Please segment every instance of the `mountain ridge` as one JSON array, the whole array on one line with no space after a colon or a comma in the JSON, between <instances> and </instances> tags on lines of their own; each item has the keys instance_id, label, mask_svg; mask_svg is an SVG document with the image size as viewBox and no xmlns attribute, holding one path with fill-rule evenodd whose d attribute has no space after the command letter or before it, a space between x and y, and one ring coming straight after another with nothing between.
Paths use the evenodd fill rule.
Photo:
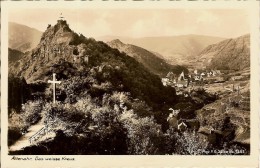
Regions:
<instances>
[{"instance_id":1,"label":"mountain ridge","mask_svg":"<svg viewBox=\"0 0 260 168\"><path fill-rule=\"evenodd\" d=\"M120 39L123 43L135 45L141 47L150 51L158 53L162 55L166 61L167 63L174 64L182 64L189 60L191 56L194 56L198 54L206 47L211 44L213 44L221 41L225 39L219 37L215 37L200 35L196 35L190 34L192 35L170 36L146 37L138 38L118 37L114 37L112 40L110 35L102 39L102 37L98 38L98 40L109 41L113 40L114 39Z\"/></svg>"},{"instance_id":2,"label":"mountain ridge","mask_svg":"<svg viewBox=\"0 0 260 168\"><path fill-rule=\"evenodd\" d=\"M8 25L8 29L9 33L8 40L9 48L21 51L21 52L25 52L29 51L35 47L36 47L41 37L42 33L42 32L34 28L32 28L28 26L13 22L9 22Z\"/></svg>"},{"instance_id":3,"label":"mountain ridge","mask_svg":"<svg viewBox=\"0 0 260 168\"><path fill-rule=\"evenodd\" d=\"M162 77L166 76L167 73L171 71L176 74L180 74L183 70L186 73L188 73L188 70L184 67L183 67L176 65L171 65L166 63L163 59L159 57L155 54L147 50L137 46L129 44L125 44L120 41L119 39L116 39L108 42L107 43L110 47L118 49L120 52L124 52L128 55L134 58L140 63L142 64L151 72Z\"/></svg>"},{"instance_id":4,"label":"mountain ridge","mask_svg":"<svg viewBox=\"0 0 260 168\"><path fill-rule=\"evenodd\" d=\"M196 62L200 64L196 65L199 67L208 67L213 69L234 70L242 70L249 67L250 65L250 34L246 34L235 38L224 40L216 44L210 45L203 50L198 56Z\"/></svg>"}]
</instances>

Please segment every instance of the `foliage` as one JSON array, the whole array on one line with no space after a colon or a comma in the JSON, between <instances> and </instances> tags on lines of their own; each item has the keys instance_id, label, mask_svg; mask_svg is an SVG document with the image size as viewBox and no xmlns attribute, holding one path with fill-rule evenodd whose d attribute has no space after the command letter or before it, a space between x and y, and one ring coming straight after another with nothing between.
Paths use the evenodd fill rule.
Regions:
<instances>
[{"instance_id":1,"label":"foliage","mask_svg":"<svg viewBox=\"0 0 260 168\"><path fill-rule=\"evenodd\" d=\"M54 131L62 131L67 138L76 138L79 143L90 144L83 147L82 145L76 148L71 152L75 152L81 148L84 155L85 154L94 152L94 153L98 152L100 154L111 154L122 153L126 152L125 147L125 140L124 136L125 132L120 122L118 122L118 113L108 106L96 106L97 102L89 96L79 100L74 104L66 103L68 104L63 104L59 102L54 105L50 103L47 103L44 108L44 119L46 123L54 122L54 125L52 125Z\"/></svg>"},{"instance_id":2,"label":"foliage","mask_svg":"<svg viewBox=\"0 0 260 168\"><path fill-rule=\"evenodd\" d=\"M56 134L56 136L53 140L39 143L35 146L24 149L23 154L36 154L36 151L40 151L45 154L122 154L145 155L162 154L199 155L204 153L208 146L207 141L197 133L188 131L184 132L178 132L174 129L170 128L165 135L162 131L161 125L157 124L153 117L140 117L133 109L129 108L134 101L131 100L129 93L119 92L113 92L115 93L103 95L101 100L88 95L79 99L74 103L63 103L58 101L56 104L50 103L42 103L44 104L42 109L33 108L29 111L29 107L39 107L32 105L37 102L28 102L23 107L31 113L41 110L44 122L49 125ZM16 119L14 114L10 123L15 126L14 122L21 121L22 118ZM14 133L15 129L10 129L10 136ZM27 120L24 123L32 122L34 120ZM21 128L20 124L14 128ZM33 118L29 116L24 117L27 118Z\"/></svg>"},{"instance_id":3,"label":"foliage","mask_svg":"<svg viewBox=\"0 0 260 168\"><path fill-rule=\"evenodd\" d=\"M128 153L131 154L160 154L161 151L163 146L162 144L163 136L160 126L154 122L153 118L146 117L144 118L138 118L136 114L134 114L132 110L130 110L122 113L120 119L123 123L127 131L127 136L129 140L127 144L128 144Z\"/></svg>"},{"instance_id":4,"label":"foliage","mask_svg":"<svg viewBox=\"0 0 260 168\"><path fill-rule=\"evenodd\" d=\"M204 151L207 150L208 142L201 137L197 132L193 131L177 132L174 129L170 128L167 132L167 139L166 141L169 148L168 147L168 151L170 154L187 155L199 155L203 154Z\"/></svg>"},{"instance_id":5,"label":"foliage","mask_svg":"<svg viewBox=\"0 0 260 168\"><path fill-rule=\"evenodd\" d=\"M11 114L9 118L9 125L13 127L18 128L21 130L26 130L30 125L34 124L41 119L40 113L42 109L41 103L43 103L39 100L37 101L29 101L26 103L22 105L22 109L20 113L16 113L16 112L11 113Z\"/></svg>"},{"instance_id":6,"label":"foliage","mask_svg":"<svg viewBox=\"0 0 260 168\"><path fill-rule=\"evenodd\" d=\"M56 104L46 103L43 108L43 119L46 124L53 123L51 126L53 130L57 132L61 131L66 139L75 139L80 144L84 143L90 145L80 146L77 148L73 149L72 154L77 151L80 150L82 154L92 153L105 154L159 154L163 152L163 134L160 125L156 124L153 118L147 117L141 118L134 113L133 110L125 110L128 108L124 105L130 103L127 93L122 93L116 92L110 95L107 94L103 96L102 101L93 98L89 95L80 99L75 104L68 103L64 104L58 101ZM94 144L96 147L92 148Z\"/></svg>"},{"instance_id":7,"label":"foliage","mask_svg":"<svg viewBox=\"0 0 260 168\"><path fill-rule=\"evenodd\" d=\"M41 119L41 115L40 115L42 108L41 104L43 103L43 102L39 100L37 101L28 101L27 103L23 104L22 103L22 108L20 112L19 113L13 110L8 119L9 126L8 127L8 145L11 145L25 133L29 127L37 122Z\"/></svg>"},{"instance_id":8,"label":"foliage","mask_svg":"<svg viewBox=\"0 0 260 168\"><path fill-rule=\"evenodd\" d=\"M26 102L29 99L30 95L30 91L28 86L24 78L16 77L12 75L9 75L8 78L8 112L10 116L11 111L14 110L18 112L21 110L21 104Z\"/></svg>"}]
</instances>

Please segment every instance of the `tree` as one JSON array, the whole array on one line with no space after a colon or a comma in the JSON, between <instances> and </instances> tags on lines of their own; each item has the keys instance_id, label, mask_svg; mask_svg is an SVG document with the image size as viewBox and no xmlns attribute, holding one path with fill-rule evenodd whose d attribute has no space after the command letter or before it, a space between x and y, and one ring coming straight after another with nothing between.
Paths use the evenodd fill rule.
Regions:
<instances>
[{"instance_id":1,"label":"tree","mask_svg":"<svg viewBox=\"0 0 260 168\"><path fill-rule=\"evenodd\" d=\"M8 78L8 109L9 115L12 110L14 110L17 112L19 112L21 109L21 105L27 101L30 97L30 91L29 87L26 82L24 78L16 77L12 75L9 75Z\"/></svg>"}]
</instances>

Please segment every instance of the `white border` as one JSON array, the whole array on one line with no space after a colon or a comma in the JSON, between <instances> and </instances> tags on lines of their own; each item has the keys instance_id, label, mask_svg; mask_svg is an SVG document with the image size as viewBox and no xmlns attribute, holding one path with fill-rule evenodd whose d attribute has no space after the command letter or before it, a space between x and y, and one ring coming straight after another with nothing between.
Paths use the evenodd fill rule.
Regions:
<instances>
[{"instance_id":1,"label":"white border","mask_svg":"<svg viewBox=\"0 0 260 168\"><path fill-rule=\"evenodd\" d=\"M17 167L22 167L26 168L33 167L42 167L46 168L51 167L87 167L91 168L100 167L178 167L258 167L258 145L259 139L258 134L259 130L258 126L259 98L259 67L258 65L259 51L258 47L259 35L258 29L259 25L259 2L255 1L228 1L223 2L211 1L206 2L204 1L189 2L185 1L146 1L138 2L128 1L124 2L110 1L90 1L82 2L78 1L70 2L63 2L59 1L55 2L26 2L24 1L8 2L3 1L1 5L2 14L1 25L2 25L1 38L2 43L1 48L1 87L1 108L2 112L1 115L2 121L1 126L2 130L1 141L2 150L1 154L2 166L10 168ZM96 156L82 155L69 157L75 157L76 161L51 162L47 161L17 161L11 160L12 156L8 156L7 141L7 81L8 63L7 59L8 45L7 34L8 36L8 19L7 15L10 8L76 8L151 8L149 9L158 8L166 9L173 8L183 8L208 9L212 8L217 9L237 9L235 8L247 9L250 14L250 22L251 34L250 38L251 46L251 79L250 83L251 93L251 152L250 156ZM40 156L44 158L48 156Z\"/></svg>"}]
</instances>

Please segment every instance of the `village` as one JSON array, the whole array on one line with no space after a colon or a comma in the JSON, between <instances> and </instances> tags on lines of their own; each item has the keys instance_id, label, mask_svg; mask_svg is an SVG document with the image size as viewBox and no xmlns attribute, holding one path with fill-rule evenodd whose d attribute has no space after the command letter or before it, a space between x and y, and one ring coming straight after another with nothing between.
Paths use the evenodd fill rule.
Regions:
<instances>
[{"instance_id":1,"label":"village","mask_svg":"<svg viewBox=\"0 0 260 168\"><path fill-rule=\"evenodd\" d=\"M169 72L166 76L166 77L161 79L163 85L166 86L170 86L175 88L176 90L176 94L179 95L183 95L184 97L188 97L191 91L197 88L202 88L212 93L218 94L219 91L224 89L217 90L216 89L214 93L210 88L212 86L216 85L220 85L225 89L223 90L227 90L231 92L238 91L239 93L240 87L241 89L240 84L235 81L237 81L243 78L248 77L248 74L246 73L242 75L238 74L239 75L235 74L234 75L230 74L226 74L222 72L219 70L198 70L196 69L190 73L185 73L183 70L179 75L172 72ZM234 82L229 82L232 81Z\"/></svg>"},{"instance_id":2,"label":"village","mask_svg":"<svg viewBox=\"0 0 260 168\"><path fill-rule=\"evenodd\" d=\"M243 96L248 90L249 85L248 80L250 76L249 69L239 72L232 72L226 73L219 70L196 70L196 69L186 74L183 72L178 75L170 72L161 80L164 86L170 86L176 88L176 94L182 97L186 98L194 96L193 95L192 91L200 89L212 95L216 96L216 101L205 106L196 112L197 117L190 119L191 118L186 118L181 115L182 111L178 109L169 108L170 113L167 119L169 126L181 133L188 131L196 131L203 140L211 145L219 144L222 142L233 140L237 142L242 142L247 145L244 135L239 135L239 131L233 129L239 125L235 120L228 117L231 113L240 113L239 108L248 111L250 106L249 101L249 97ZM215 122L222 122L225 127L221 128L213 124L207 125L203 122L209 120L208 116L214 117ZM243 130L240 130L241 134L246 134L249 121L245 121L245 117L241 117L240 121L245 124L246 129L241 126L239 127ZM224 121L218 121L220 115L225 115L222 119Z\"/></svg>"},{"instance_id":3,"label":"village","mask_svg":"<svg viewBox=\"0 0 260 168\"><path fill-rule=\"evenodd\" d=\"M194 73L185 74L183 71L182 73L178 75L171 72L168 73L165 78L162 78L162 82L164 86L170 86L178 88L186 88L190 86L201 85L204 81L204 83L208 81L212 81L216 83L219 82L219 83L224 81L223 80L221 77L221 73L220 70L204 70L206 71L198 70L197 69L192 72Z\"/></svg>"}]
</instances>

